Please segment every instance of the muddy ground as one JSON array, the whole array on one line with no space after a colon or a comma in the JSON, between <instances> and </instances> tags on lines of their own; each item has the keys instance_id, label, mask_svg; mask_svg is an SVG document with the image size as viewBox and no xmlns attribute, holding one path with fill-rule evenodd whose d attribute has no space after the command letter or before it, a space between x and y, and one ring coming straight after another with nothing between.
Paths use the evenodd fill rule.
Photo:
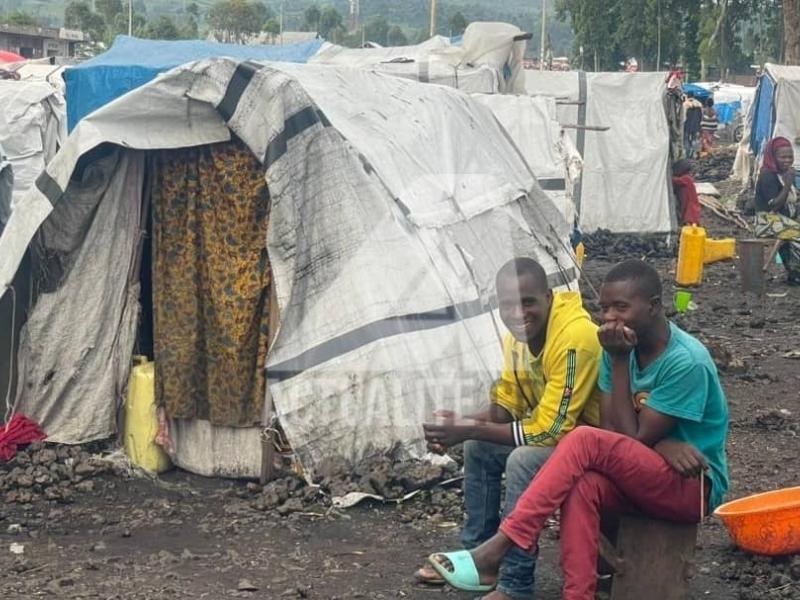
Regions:
<instances>
[{"instance_id":1,"label":"muddy ground","mask_svg":"<svg viewBox=\"0 0 800 600\"><path fill-rule=\"evenodd\" d=\"M337 510L291 479L262 489L251 483L208 479L173 470L157 481L138 478L92 461L87 453L35 446L10 465L0 466L0 596L5 599L52 598L152 599L183 598L341 598L472 598L470 594L417 587L410 576L428 552L457 546L460 497L457 484L427 491L401 505L366 504L347 510ZM732 482L730 498L800 483L800 393L800 337L800 289L786 286L779 266L772 267L764 305L743 296L733 262L708 265L704 285L694 290L695 310L675 320L712 346L729 397L731 422L728 448ZM692 598L714 600L800 598L800 558L768 559L750 556L733 548L722 525L711 517L700 530L696 555L697 575L691 582ZM620 258L649 254L668 282L675 266L669 250L649 252L636 243L596 257L589 252L586 275L597 284L611 265ZM545 532L537 573L537 600L559 599L560 576L557 564L557 527ZM744 236L727 223L704 216L711 234ZM363 475L362 484L371 478L373 487L403 485L386 477L389 464L376 469L382 476ZM665 297L674 291L670 282Z\"/></svg>"}]
</instances>

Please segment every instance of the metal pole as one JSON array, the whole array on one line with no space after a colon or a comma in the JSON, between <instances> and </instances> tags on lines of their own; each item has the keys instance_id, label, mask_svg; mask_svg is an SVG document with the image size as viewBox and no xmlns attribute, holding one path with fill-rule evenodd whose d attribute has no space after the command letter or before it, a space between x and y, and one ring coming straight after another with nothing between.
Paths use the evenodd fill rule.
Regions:
<instances>
[{"instance_id":1,"label":"metal pole","mask_svg":"<svg viewBox=\"0 0 800 600\"><path fill-rule=\"evenodd\" d=\"M431 4L430 27L430 37L433 37L436 33L436 20L437 0L431 0Z\"/></svg>"},{"instance_id":2,"label":"metal pole","mask_svg":"<svg viewBox=\"0 0 800 600\"><path fill-rule=\"evenodd\" d=\"M128 23L128 36L132 36L132 22L133 10L132 6L133 0L129 0Z\"/></svg>"},{"instance_id":3,"label":"metal pole","mask_svg":"<svg viewBox=\"0 0 800 600\"><path fill-rule=\"evenodd\" d=\"M542 22L541 27L540 60L540 71L544 70L545 55L546 35L547 29L546 25L547 11L547 0L542 0L542 5L541 18Z\"/></svg>"}]
</instances>

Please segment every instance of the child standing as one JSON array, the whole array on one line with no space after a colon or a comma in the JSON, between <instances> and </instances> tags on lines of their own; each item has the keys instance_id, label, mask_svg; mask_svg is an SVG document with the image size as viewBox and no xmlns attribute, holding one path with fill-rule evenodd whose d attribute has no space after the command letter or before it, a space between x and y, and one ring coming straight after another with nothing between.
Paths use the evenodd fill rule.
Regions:
<instances>
[{"instance_id":1,"label":"child standing","mask_svg":"<svg viewBox=\"0 0 800 600\"><path fill-rule=\"evenodd\" d=\"M673 175L672 180L673 188L677 201L678 211L678 215L681 225L688 225L692 224L699 225L701 213L699 200L696 189L695 182L691 173L691 163L687 160L683 159L673 163Z\"/></svg>"}]
</instances>

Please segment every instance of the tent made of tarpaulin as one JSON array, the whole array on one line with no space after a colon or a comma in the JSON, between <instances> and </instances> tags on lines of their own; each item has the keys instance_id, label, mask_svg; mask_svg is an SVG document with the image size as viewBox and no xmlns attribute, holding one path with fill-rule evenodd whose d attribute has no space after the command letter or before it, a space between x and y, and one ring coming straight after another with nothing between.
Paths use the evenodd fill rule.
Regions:
<instances>
[{"instance_id":1,"label":"tent made of tarpaulin","mask_svg":"<svg viewBox=\"0 0 800 600\"><path fill-rule=\"evenodd\" d=\"M474 94L474 99L490 108L495 116L505 129L530 166L540 186L556 205L568 223L574 223L576 214L572 196L573 188L581 172L582 160L570 137L561 127L557 119L557 109L555 99L551 97L501 94Z\"/></svg>"},{"instance_id":2,"label":"tent made of tarpaulin","mask_svg":"<svg viewBox=\"0 0 800 600\"><path fill-rule=\"evenodd\" d=\"M364 71L327 66L260 63L213 59L177 68L84 119L23 201L0 239L0 290L6 291L27 248L46 263L50 287L39 294L21 333L16 408L41 423L52 441L74 443L112 436L130 368L137 322L139 281L135 269L142 228L143 185L149 157L158 149L198 147L238 137L261 163L271 200L268 231L264 230L279 318L267 361L268 388L282 426L303 464L312 470L323 457L337 455L353 459L400 444L410 456L424 452L421 424L435 408L465 409L484 403L502 364L501 329L495 310L494 279L498 266L515 255L536 257L555 286L575 286L576 276L568 244L569 226L538 185L532 171L489 110L459 91ZM184 419L172 424L178 465L206 474L257 476L261 445L259 427L218 427L206 421ZM95 148L112 148L99 157L89 151Z\"/></svg>"},{"instance_id":3,"label":"tent made of tarpaulin","mask_svg":"<svg viewBox=\"0 0 800 600\"><path fill-rule=\"evenodd\" d=\"M426 83L433 83L454 87L469 93L524 93L524 84L522 64L526 43L524 34L518 27L504 23L473 22L469 25L458 45L454 45L447 37L435 36L418 45L394 47L380 47L352 49L326 43L316 55L309 59L310 63L346 66L373 70Z\"/></svg>"},{"instance_id":4,"label":"tent made of tarpaulin","mask_svg":"<svg viewBox=\"0 0 800 600\"><path fill-rule=\"evenodd\" d=\"M44 80L0 80L0 91L0 143L13 170L14 186L10 202L0 202L0 231L8 220L11 211L53 157L66 136L64 99L60 92Z\"/></svg>"},{"instance_id":5,"label":"tent made of tarpaulin","mask_svg":"<svg viewBox=\"0 0 800 600\"><path fill-rule=\"evenodd\" d=\"M676 218L670 202L669 161L670 141L665 106L666 86L664 73L613 73L545 72L525 70L527 94L555 97L557 101L559 123L579 127L568 130L583 160L582 175L574 197L581 230L588 233L602 228L617 233L667 233L675 230ZM607 131L586 130L582 126L609 127Z\"/></svg>"},{"instance_id":6,"label":"tent made of tarpaulin","mask_svg":"<svg viewBox=\"0 0 800 600\"><path fill-rule=\"evenodd\" d=\"M755 156L760 157L765 143L772 137L784 136L793 142L796 157L800 156L800 146L797 141L800 136L800 78L800 67L766 64L758 85L750 129L751 133L750 144Z\"/></svg>"},{"instance_id":7,"label":"tent made of tarpaulin","mask_svg":"<svg viewBox=\"0 0 800 600\"><path fill-rule=\"evenodd\" d=\"M78 121L93 111L132 90L154 79L158 74L188 62L215 57L228 57L240 60L265 60L304 63L319 50L323 42L318 40L295 44L278 46L265 46L230 44L191 40L166 41L158 40L146 40L125 36L118 36L109 50L79 65L67 69L64 74L68 112L68 127L71 132Z\"/></svg>"}]
</instances>

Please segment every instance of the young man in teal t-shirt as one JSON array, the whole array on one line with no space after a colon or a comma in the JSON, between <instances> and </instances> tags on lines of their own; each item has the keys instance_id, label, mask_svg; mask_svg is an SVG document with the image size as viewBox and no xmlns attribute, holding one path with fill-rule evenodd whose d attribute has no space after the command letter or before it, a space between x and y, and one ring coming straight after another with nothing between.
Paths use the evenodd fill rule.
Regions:
<instances>
[{"instance_id":1,"label":"young man in teal t-shirt","mask_svg":"<svg viewBox=\"0 0 800 600\"><path fill-rule=\"evenodd\" d=\"M467 590L491 589L504 554L514 547L533 552L547 519L560 507L564 600L593 600L595 596L600 516L603 512L636 513L678 522L695 522L720 503L728 485L725 445L728 426L727 402L713 360L703 344L667 320L662 303L662 285L657 272L643 261L626 261L615 266L605 278L600 300L605 322L597 334L604 349L598 385L603 393L601 403L601 429L580 426L563 439L517 503L515 510L501 525L498 534L470 552L431 555L430 561L451 585Z\"/></svg>"}]
</instances>

